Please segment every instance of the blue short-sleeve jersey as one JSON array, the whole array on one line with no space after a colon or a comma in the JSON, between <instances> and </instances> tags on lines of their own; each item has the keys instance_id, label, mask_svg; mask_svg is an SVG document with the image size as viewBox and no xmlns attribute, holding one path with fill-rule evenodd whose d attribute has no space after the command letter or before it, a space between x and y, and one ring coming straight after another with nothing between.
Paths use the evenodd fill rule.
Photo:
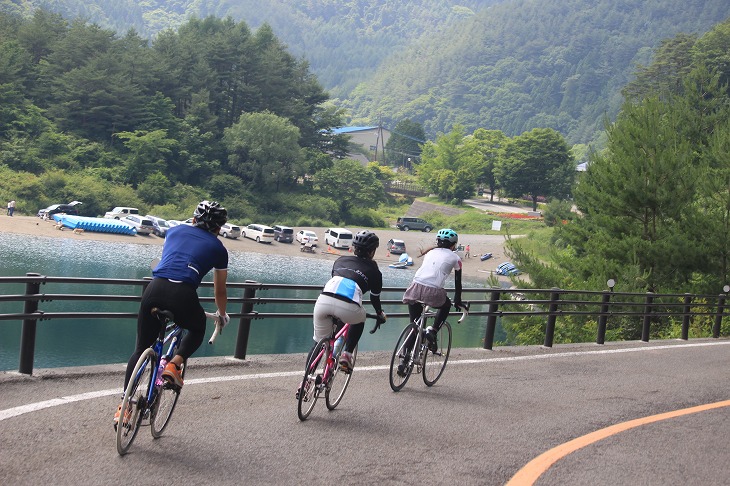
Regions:
<instances>
[{"instance_id":1,"label":"blue short-sleeve jersey","mask_svg":"<svg viewBox=\"0 0 730 486\"><path fill-rule=\"evenodd\" d=\"M187 225L179 225L168 230L165 239L161 261L153 271L154 277L187 283L197 288L206 274L213 268L224 270L228 268L228 251L217 236L203 229Z\"/></svg>"}]
</instances>

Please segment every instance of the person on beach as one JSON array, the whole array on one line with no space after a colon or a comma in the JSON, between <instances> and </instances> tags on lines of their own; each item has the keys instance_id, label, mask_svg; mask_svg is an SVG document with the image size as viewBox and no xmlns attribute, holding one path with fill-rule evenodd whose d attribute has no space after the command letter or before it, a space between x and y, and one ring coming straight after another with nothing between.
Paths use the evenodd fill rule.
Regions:
<instances>
[{"instance_id":1,"label":"person on beach","mask_svg":"<svg viewBox=\"0 0 730 486\"><path fill-rule=\"evenodd\" d=\"M205 337L206 319L205 312L199 301L197 289L205 275L213 268L214 299L217 307L216 316L222 330L230 319L226 312L227 302L227 283L228 252L217 236L221 226L227 221L227 211L217 202L202 201L195 209L192 226L182 224L169 229L164 242L161 260L153 271L153 279L146 288L143 294L138 315L136 347L128 362L124 382L125 390L137 362L142 353L154 343L160 331L160 321L150 312L155 307L172 312L178 325L186 330L181 340L177 353L167 364L161 377L179 387L183 387L182 367L186 361L201 345ZM114 416L114 423L118 424L121 405Z\"/></svg>"},{"instance_id":2,"label":"person on beach","mask_svg":"<svg viewBox=\"0 0 730 486\"><path fill-rule=\"evenodd\" d=\"M7 215L12 217L13 215L16 203L15 200L10 200L7 206Z\"/></svg>"}]
</instances>

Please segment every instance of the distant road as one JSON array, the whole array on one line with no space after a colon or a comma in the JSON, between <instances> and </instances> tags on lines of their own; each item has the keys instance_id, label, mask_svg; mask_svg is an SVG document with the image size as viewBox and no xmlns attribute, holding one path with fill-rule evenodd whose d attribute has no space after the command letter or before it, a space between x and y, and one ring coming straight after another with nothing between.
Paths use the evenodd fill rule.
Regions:
<instances>
[{"instance_id":1,"label":"distant road","mask_svg":"<svg viewBox=\"0 0 730 486\"><path fill-rule=\"evenodd\" d=\"M387 381L389 353L361 353L349 390L338 410L331 412L320 402L307 422L297 420L294 392L301 376L304 354L255 356L244 362L204 359L192 361L178 408L163 438L154 441L145 426L128 455L122 458L116 454L111 419L118 403L123 373L123 365L68 370L29 377L0 372L0 483L13 485L160 484L163 476L194 484L298 485L303 484L431 484L504 485L527 466L533 478L526 485L688 485L727 484L730 473L726 452L730 449L730 365L730 339L666 341L554 346L500 347L493 350L455 348L445 373L436 385L428 389L416 374L400 393L391 392ZM527 465L546 451L553 451L544 467ZM601 431L600 439L593 442L580 438Z\"/></svg>"},{"instance_id":2,"label":"distant road","mask_svg":"<svg viewBox=\"0 0 730 486\"><path fill-rule=\"evenodd\" d=\"M479 198L477 199L470 199L464 200L464 203L481 210L486 211L513 213L526 213L530 211L525 208L500 202L489 202L489 198Z\"/></svg>"}]
</instances>

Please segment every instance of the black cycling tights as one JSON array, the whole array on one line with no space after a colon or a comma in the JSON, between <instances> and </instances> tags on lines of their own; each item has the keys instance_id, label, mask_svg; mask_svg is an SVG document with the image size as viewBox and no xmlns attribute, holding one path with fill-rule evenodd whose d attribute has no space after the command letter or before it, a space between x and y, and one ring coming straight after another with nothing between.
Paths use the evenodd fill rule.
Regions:
<instances>
[{"instance_id":1,"label":"black cycling tights","mask_svg":"<svg viewBox=\"0 0 730 486\"><path fill-rule=\"evenodd\" d=\"M433 326L436 331L440 329L443 323L447 318L451 309L452 301L446 296L446 302L440 307L438 309ZM420 317L423 311L423 305L420 303L408 304L410 320L415 323Z\"/></svg>"},{"instance_id":2,"label":"black cycling tights","mask_svg":"<svg viewBox=\"0 0 730 486\"><path fill-rule=\"evenodd\" d=\"M182 338L177 353L186 360L199 348L205 338L206 317L195 289L189 285L171 282L165 279L155 278L147 287L142 297L137 324L137 337L135 350L128 362L124 385L125 389L138 359L144 351L152 345L159 334L160 326L159 320L151 314L151 309L155 307L172 312L178 325L187 331Z\"/></svg>"}]
</instances>

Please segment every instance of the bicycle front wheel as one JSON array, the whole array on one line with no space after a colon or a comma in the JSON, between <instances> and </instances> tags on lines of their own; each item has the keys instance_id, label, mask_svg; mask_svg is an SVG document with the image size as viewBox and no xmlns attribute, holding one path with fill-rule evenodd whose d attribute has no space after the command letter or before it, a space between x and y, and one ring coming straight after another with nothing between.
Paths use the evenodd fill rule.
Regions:
<instances>
[{"instance_id":1,"label":"bicycle front wheel","mask_svg":"<svg viewBox=\"0 0 730 486\"><path fill-rule=\"evenodd\" d=\"M444 322L438 332L436 337L437 343L437 351L433 353L430 349L425 353L424 358L422 375L424 383L429 387L435 384L441 376L446 366L450 352L452 333L451 327L448 322Z\"/></svg>"},{"instance_id":2,"label":"bicycle front wheel","mask_svg":"<svg viewBox=\"0 0 730 486\"><path fill-rule=\"evenodd\" d=\"M332 377L330 380L330 386L326 389L325 396L325 401L326 405L329 410L334 410L343 398L353 373L357 355L357 346L352 353L353 358L352 363L353 367L352 372L348 374L341 370L337 364L335 364Z\"/></svg>"},{"instance_id":3,"label":"bicycle front wheel","mask_svg":"<svg viewBox=\"0 0 730 486\"><path fill-rule=\"evenodd\" d=\"M140 357L133 371L125 392L121 408L119 421L117 425L116 442L117 450L120 455L126 454L136 436L142 420L148 409L147 394L151 386L152 368L156 360L156 353L151 349L146 349Z\"/></svg>"},{"instance_id":4,"label":"bicycle front wheel","mask_svg":"<svg viewBox=\"0 0 730 486\"><path fill-rule=\"evenodd\" d=\"M415 344L416 346L418 328L415 324L411 323L403 329L400 335L391 358L389 379L392 390L397 392L403 388L410 377L414 364L413 359ZM406 346L407 341L409 345Z\"/></svg>"},{"instance_id":5,"label":"bicycle front wheel","mask_svg":"<svg viewBox=\"0 0 730 486\"><path fill-rule=\"evenodd\" d=\"M182 389L164 380L163 384L158 387L156 400L152 408L150 423L151 427L151 433L154 438L159 438L169 422ZM186 368L186 362L182 368L182 375L184 379Z\"/></svg>"},{"instance_id":6,"label":"bicycle front wheel","mask_svg":"<svg viewBox=\"0 0 730 486\"><path fill-rule=\"evenodd\" d=\"M298 416L301 421L306 420L312 411L320 394L322 387L322 382L327 362L328 339L326 338L319 342L311 352L306 365L303 378L297 393L298 405Z\"/></svg>"}]
</instances>

